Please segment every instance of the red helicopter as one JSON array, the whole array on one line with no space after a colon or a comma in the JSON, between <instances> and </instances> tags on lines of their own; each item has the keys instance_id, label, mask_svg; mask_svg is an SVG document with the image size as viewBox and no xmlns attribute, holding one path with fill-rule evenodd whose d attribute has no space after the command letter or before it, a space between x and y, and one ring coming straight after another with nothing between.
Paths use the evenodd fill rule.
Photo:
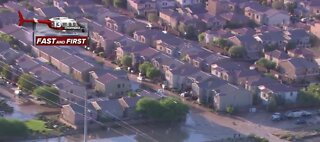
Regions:
<instances>
[{"instance_id":1,"label":"red helicopter","mask_svg":"<svg viewBox=\"0 0 320 142\"><path fill-rule=\"evenodd\" d=\"M27 23L36 23L45 24L50 28L56 30L63 30L61 31L70 30L80 30L83 32L85 32L85 28L75 20L67 17L54 17L47 20L42 20L34 18L32 19L24 19L23 15L22 15L21 11L18 11L19 18L19 22L18 25L21 26L26 22Z\"/></svg>"}]
</instances>

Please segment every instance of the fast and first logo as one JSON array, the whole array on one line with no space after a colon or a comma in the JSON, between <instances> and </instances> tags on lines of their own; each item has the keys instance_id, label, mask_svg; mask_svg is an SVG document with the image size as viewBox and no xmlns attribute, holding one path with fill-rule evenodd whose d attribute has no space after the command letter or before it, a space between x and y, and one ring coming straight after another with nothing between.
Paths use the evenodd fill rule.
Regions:
<instances>
[{"instance_id":1,"label":"fast and first logo","mask_svg":"<svg viewBox=\"0 0 320 142\"><path fill-rule=\"evenodd\" d=\"M40 46L49 45L76 45L81 46L88 45L88 37L82 36L84 37L76 36L73 37L69 36L36 36L35 41L35 45L42 45Z\"/></svg>"}]
</instances>

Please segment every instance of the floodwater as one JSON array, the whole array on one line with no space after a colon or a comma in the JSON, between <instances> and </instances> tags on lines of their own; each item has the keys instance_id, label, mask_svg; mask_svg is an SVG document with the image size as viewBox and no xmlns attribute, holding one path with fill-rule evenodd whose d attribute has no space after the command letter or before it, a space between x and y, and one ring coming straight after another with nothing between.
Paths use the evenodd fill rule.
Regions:
<instances>
[{"instance_id":1,"label":"floodwater","mask_svg":"<svg viewBox=\"0 0 320 142\"><path fill-rule=\"evenodd\" d=\"M1 91L0 99L5 99L10 106L14 108L14 112L13 113L9 113L4 115L5 118L10 118L19 120L23 121L28 120L35 118L36 114L44 112L48 112L57 111L57 109L55 108L50 108L30 103L31 104L19 105L13 101L13 97L14 95L8 91L3 87L0 87L0 93Z\"/></svg>"},{"instance_id":2,"label":"floodwater","mask_svg":"<svg viewBox=\"0 0 320 142\"><path fill-rule=\"evenodd\" d=\"M222 139L228 137L232 137L233 133L234 134L233 130L223 129L219 125L213 126L210 124L198 114L191 111L188 115L186 121L181 124L169 125L165 124L161 124L130 126L121 123L121 127L117 128L108 129L101 131L92 133L89 132L88 138L88 142L150 142L154 141L163 142L194 142L213 141ZM83 135L79 134L80 135L67 136L56 138L26 141L27 142L79 142L83 141Z\"/></svg>"}]
</instances>

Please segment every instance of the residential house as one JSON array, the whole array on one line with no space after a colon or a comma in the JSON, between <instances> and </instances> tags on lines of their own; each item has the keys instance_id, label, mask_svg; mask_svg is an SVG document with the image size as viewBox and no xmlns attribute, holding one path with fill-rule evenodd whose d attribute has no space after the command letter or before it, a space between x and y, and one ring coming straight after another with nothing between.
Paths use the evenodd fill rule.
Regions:
<instances>
[{"instance_id":1,"label":"residential house","mask_svg":"<svg viewBox=\"0 0 320 142\"><path fill-rule=\"evenodd\" d=\"M170 38L175 36L168 34L167 34L161 31L162 30L150 29L144 29L146 30L141 30L134 32L133 38L137 41L148 45L154 47L156 46L156 40L158 40L162 38Z\"/></svg>"},{"instance_id":2,"label":"residential house","mask_svg":"<svg viewBox=\"0 0 320 142\"><path fill-rule=\"evenodd\" d=\"M218 78L214 77L212 77L212 78L202 82L193 82L191 87L193 95L198 97L198 102L202 104L212 104L213 102L212 103L213 98L213 94L212 89L223 84L226 84L227 82Z\"/></svg>"},{"instance_id":3,"label":"residential house","mask_svg":"<svg viewBox=\"0 0 320 142\"><path fill-rule=\"evenodd\" d=\"M228 83L217 87L212 90L213 92L213 105L215 110L222 111L226 111L227 107L231 107L239 109L246 109L251 107L253 103L253 94L248 91L244 89Z\"/></svg>"},{"instance_id":4,"label":"residential house","mask_svg":"<svg viewBox=\"0 0 320 142\"><path fill-rule=\"evenodd\" d=\"M181 18L181 14L180 14L176 11L172 9L162 9L164 10L160 10L159 13L159 17L162 23L174 28L178 27L179 22Z\"/></svg>"},{"instance_id":5,"label":"residential house","mask_svg":"<svg viewBox=\"0 0 320 142\"><path fill-rule=\"evenodd\" d=\"M94 3L93 1L81 0L73 1L75 0L53 0L53 4L55 7L59 7L72 6L82 6L93 5Z\"/></svg>"},{"instance_id":6,"label":"residential house","mask_svg":"<svg viewBox=\"0 0 320 142\"><path fill-rule=\"evenodd\" d=\"M161 54L156 49L152 48L145 48L145 49L132 53L131 52L132 59L132 63L133 67L137 69L139 65L140 63L141 65L144 61L148 61L151 62L151 61L156 55Z\"/></svg>"},{"instance_id":7,"label":"residential house","mask_svg":"<svg viewBox=\"0 0 320 142\"><path fill-rule=\"evenodd\" d=\"M60 60L60 65L61 66L57 67L61 72L66 74L68 75L72 75L72 66L75 64L82 62L84 60L80 57L75 55L72 55L67 58Z\"/></svg>"},{"instance_id":8,"label":"residential house","mask_svg":"<svg viewBox=\"0 0 320 142\"><path fill-rule=\"evenodd\" d=\"M50 63L51 61L51 56L56 53L59 53L59 51L62 52L61 49L55 46L33 46L32 44L31 48L32 46L32 52L36 57L41 58L42 61L45 61Z\"/></svg>"},{"instance_id":9,"label":"residential house","mask_svg":"<svg viewBox=\"0 0 320 142\"><path fill-rule=\"evenodd\" d=\"M151 60L151 62L155 68L156 68L162 72L165 73L167 71L171 70L176 69L184 65L184 63L165 54L161 54L161 53L157 55Z\"/></svg>"},{"instance_id":10,"label":"residential house","mask_svg":"<svg viewBox=\"0 0 320 142\"><path fill-rule=\"evenodd\" d=\"M278 10L270 8L268 8L256 2L253 2L247 6L244 10L245 12L245 16L254 21L258 24L263 25L263 24L268 25L278 25L289 24L290 22L290 16L288 12L282 10Z\"/></svg>"},{"instance_id":11,"label":"residential house","mask_svg":"<svg viewBox=\"0 0 320 142\"><path fill-rule=\"evenodd\" d=\"M32 30L28 29L24 27L21 27L15 24L10 24L12 25L3 26L5 27L1 28L0 32L6 34L10 35L21 43L21 46L25 46L26 50L27 49L29 48L26 48L33 44L33 39Z\"/></svg>"},{"instance_id":12,"label":"residential house","mask_svg":"<svg viewBox=\"0 0 320 142\"><path fill-rule=\"evenodd\" d=\"M298 5L299 8L303 8L302 11L303 9L306 14L306 16L315 16L320 14L320 2L316 0L303 0L305 1L300 1L300 3Z\"/></svg>"},{"instance_id":13,"label":"residential house","mask_svg":"<svg viewBox=\"0 0 320 142\"><path fill-rule=\"evenodd\" d=\"M259 95L261 100L262 100L263 104L269 104L271 101L273 96L274 97L279 97L283 99L285 104L291 103L295 103L297 101L298 91L297 89L283 84L277 83L275 84L262 85L258 87L260 91Z\"/></svg>"},{"instance_id":14,"label":"residential house","mask_svg":"<svg viewBox=\"0 0 320 142\"><path fill-rule=\"evenodd\" d=\"M134 31L144 29L146 28L146 24L139 22L135 20L122 15L117 15L119 16L107 17L105 19L106 23L106 27L113 31L114 31L125 34L129 35L133 34Z\"/></svg>"},{"instance_id":15,"label":"residential house","mask_svg":"<svg viewBox=\"0 0 320 142\"><path fill-rule=\"evenodd\" d=\"M4 12L0 13L0 28L4 27L4 26L12 24L16 24L18 20L19 20L16 12L12 12L8 11L9 12Z\"/></svg>"},{"instance_id":16,"label":"residential house","mask_svg":"<svg viewBox=\"0 0 320 142\"><path fill-rule=\"evenodd\" d=\"M246 55L249 59L256 60L260 58L260 54L262 51L262 45L256 40L255 39L251 34L246 34L242 35L237 35L229 38L229 42L230 40L234 45L244 47L245 49Z\"/></svg>"},{"instance_id":17,"label":"residential house","mask_svg":"<svg viewBox=\"0 0 320 142\"><path fill-rule=\"evenodd\" d=\"M41 8L35 8L35 12L40 15L44 17L50 18L54 17L58 17L64 14L56 7L43 7Z\"/></svg>"},{"instance_id":18,"label":"residential house","mask_svg":"<svg viewBox=\"0 0 320 142\"><path fill-rule=\"evenodd\" d=\"M6 50L1 50L0 48L0 59L6 63L11 65L14 64L15 60L16 59L22 55L22 53L18 51L11 48L10 48Z\"/></svg>"},{"instance_id":19,"label":"residential house","mask_svg":"<svg viewBox=\"0 0 320 142\"><path fill-rule=\"evenodd\" d=\"M28 73L26 72L28 72L34 68L41 65L41 62L40 62L29 56L25 54L24 53L21 57L17 58L15 62L16 62L17 69L18 69L22 72Z\"/></svg>"},{"instance_id":20,"label":"residential house","mask_svg":"<svg viewBox=\"0 0 320 142\"><path fill-rule=\"evenodd\" d=\"M98 114L97 119L101 121L102 120L121 120L123 116L123 111L124 111L118 99L111 99L109 100L101 100L93 101L92 104L93 106L96 110Z\"/></svg>"},{"instance_id":21,"label":"residential house","mask_svg":"<svg viewBox=\"0 0 320 142\"><path fill-rule=\"evenodd\" d=\"M152 0L128 0L127 3L127 8L135 14L138 15L143 16L147 16L148 13L156 13L157 11L157 2Z\"/></svg>"},{"instance_id":22,"label":"residential house","mask_svg":"<svg viewBox=\"0 0 320 142\"><path fill-rule=\"evenodd\" d=\"M7 8L12 11L17 11L21 9L23 9L23 5L15 1L9 1L5 3L2 5L6 8Z\"/></svg>"},{"instance_id":23,"label":"residential house","mask_svg":"<svg viewBox=\"0 0 320 142\"><path fill-rule=\"evenodd\" d=\"M43 52L39 53L39 57L42 57L46 59L47 61L48 59L50 63L61 71L64 69L62 69L62 65L63 63L61 61L70 57L71 56L72 56L71 54L61 49L57 48L52 47L54 48L46 51L44 49ZM49 51L52 50L53 50L53 52Z\"/></svg>"},{"instance_id":24,"label":"residential house","mask_svg":"<svg viewBox=\"0 0 320 142\"><path fill-rule=\"evenodd\" d=\"M284 36L284 33L281 31L266 31L268 32L259 33L255 35L254 36L254 37L257 41L265 46L267 46L266 48L269 46L276 46L277 48L284 49L286 45L286 41L287 42ZM268 49L264 49L267 50L268 50Z\"/></svg>"},{"instance_id":25,"label":"residential house","mask_svg":"<svg viewBox=\"0 0 320 142\"><path fill-rule=\"evenodd\" d=\"M205 23L206 23L208 29L215 30L221 29L225 26L227 21L224 19L218 16L213 16L207 13L203 14L198 17Z\"/></svg>"},{"instance_id":26,"label":"residential house","mask_svg":"<svg viewBox=\"0 0 320 142\"><path fill-rule=\"evenodd\" d=\"M279 66L280 72L286 78L284 79L288 79L288 81L295 81L314 80L318 78L320 72L318 64L314 62L311 62L303 58L289 58L289 59L279 62Z\"/></svg>"},{"instance_id":27,"label":"residential house","mask_svg":"<svg viewBox=\"0 0 320 142\"><path fill-rule=\"evenodd\" d=\"M156 1L157 3L157 9L161 10L162 9L169 9L177 7L176 6L176 1L170 0L160 0Z\"/></svg>"},{"instance_id":28,"label":"residential house","mask_svg":"<svg viewBox=\"0 0 320 142\"><path fill-rule=\"evenodd\" d=\"M59 91L60 100L60 104L68 104L71 102L80 102L84 100L86 96L88 98L92 97L92 93L88 92L85 86L80 84L75 81L65 77L62 78L61 78L52 83L52 86L58 89Z\"/></svg>"},{"instance_id":29,"label":"residential house","mask_svg":"<svg viewBox=\"0 0 320 142\"><path fill-rule=\"evenodd\" d=\"M307 60L312 62L316 62L319 66L320 64L320 52L311 48L296 48L288 51L288 55L291 57L296 57L303 58Z\"/></svg>"},{"instance_id":30,"label":"residential house","mask_svg":"<svg viewBox=\"0 0 320 142\"><path fill-rule=\"evenodd\" d=\"M280 61L281 62L283 60L285 60L289 58L290 58L288 54L287 55L284 51L276 50L272 50L274 51L267 52L264 54L264 58L277 64L275 65L278 65Z\"/></svg>"},{"instance_id":31,"label":"residential house","mask_svg":"<svg viewBox=\"0 0 320 142\"><path fill-rule=\"evenodd\" d=\"M190 80L189 80L186 78L200 70L197 70L196 68L189 64L186 64L178 68L171 70L167 70L165 73L165 78L167 83L166 86L170 88L173 88L179 90L183 90L187 89L191 87L190 84L191 84Z\"/></svg>"},{"instance_id":32,"label":"residential house","mask_svg":"<svg viewBox=\"0 0 320 142\"><path fill-rule=\"evenodd\" d=\"M92 33L91 38L96 44L96 48L102 48L106 56L109 57L113 55L114 53L115 47L116 47L114 42L117 40L118 40L125 36L124 35L115 31L112 31L109 29L104 28L103 26L97 23L91 23L91 26L95 28L93 30L92 28Z\"/></svg>"},{"instance_id":33,"label":"residential house","mask_svg":"<svg viewBox=\"0 0 320 142\"><path fill-rule=\"evenodd\" d=\"M184 7L194 5L202 4L202 0L176 0L177 4L180 6Z\"/></svg>"},{"instance_id":34,"label":"residential house","mask_svg":"<svg viewBox=\"0 0 320 142\"><path fill-rule=\"evenodd\" d=\"M131 90L131 84L127 77L128 76L120 76L115 73L109 72L102 74L96 74L95 72L91 72L91 77L94 82L93 86L97 92L101 93L106 96L110 98L119 98L127 95Z\"/></svg>"},{"instance_id":35,"label":"residential house","mask_svg":"<svg viewBox=\"0 0 320 142\"><path fill-rule=\"evenodd\" d=\"M205 32L205 43L209 44L213 41L215 41L219 39L226 39L233 36L233 34L228 30L222 29L218 29L220 30L209 30Z\"/></svg>"},{"instance_id":36,"label":"residential house","mask_svg":"<svg viewBox=\"0 0 320 142\"><path fill-rule=\"evenodd\" d=\"M284 35L286 39L288 42L289 43L293 44L294 46L294 47L303 48L307 48L311 47L311 38L307 31L303 29L290 29L292 30L288 30L284 31ZM288 47L288 48L292 48L293 47Z\"/></svg>"},{"instance_id":37,"label":"residential house","mask_svg":"<svg viewBox=\"0 0 320 142\"><path fill-rule=\"evenodd\" d=\"M241 14L233 12L227 12L229 13L224 13L220 14L220 17L225 20L226 20L226 22L225 27L229 26L238 25L244 25L248 24L250 20L249 19L249 18Z\"/></svg>"},{"instance_id":38,"label":"residential house","mask_svg":"<svg viewBox=\"0 0 320 142\"><path fill-rule=\"evenodd\" d=\"M95 66L92 64L84 60L83 61L76 63L71 66L72 68L72 75L74 78L75 79L81 82L88 82L89 80L89 73L90 71L94 71L95 70Z\"/></svg>"},{"instance_id":39,"label":"residential house","mask_svg":"<svg viewBox=\"0 0 320 142\"><path fill-rule=\"evenodd\" d=\"M229 11L230 8L227 1L221 0L208 0L207 3L206 8L211 15L215 15L215 16L225 12Z\"/></svg>"},{"instance_id":40,"label":"residential house","mask_svg":"<svg viewBox=\"0 0 320 142\"><path fill-rule=\"evenodd\" d=\"M135 96L137 97L123 97L119 99L119 101L124 111L123 113L123 117L126 118L133 118L138 117L138 113L136 111L136 106L137 102L143 97Z\"/></svg>"},{"instance_id":41,"label":"residential house","mask_svg":"<svg viewBox=\"0 0 320 142\"><path fill-rule=\"evenodd\" d=\"M216 63L211 65L211 74L212 74L217 77L227 81L234 84L238 84L239 80L240 77L249 76L254 76L258 73L254 70L250 70L249 65L243 62L238 62L230 60L221 60Z\"/></svg>"},{"instance_id":42,"label":"residential house","mask_svg":"<svg viewBox=\"0 0 320 142\"><path fill-rule=\"evenodd\" d=\"M45 65L40 65L42 66L38 66L29 71L30 74L34 76L34 78L41 82L42 84L46 85L51 84L62 77L62 75L60 74L54 69L50 67Z\"/></svg>"},{"instance_id":43,"label":"residential house","mask_svg":"<svg viewBox=\"0 0 320 142\"><path fill-rule=\"evenodd\" d=\"M310 32L319 39L320 39L320 29L319 31L320 27L320 21L318 22L316 22L310 26Z\"/></svg>"},{"instance_id":44,"label":"residential house","mask_svg":"<svg viewBox=\"0 0 320 142\"><path fill-rule=\"evenodd\" d=\"M79 129L83 128L84 120L84 111L85 109L83 108L84 104L84 102L83 102L76 104L77 103L73 103L65 105L62 106L61 111L60 120L67 125L71 126L75 129ZM92 105L91 103L87 103L87 115L88 117L86 118L88 122L95 121L97 118L97 113L95 109Z\"/></svg>"},{"instance_id":45,"label":"residential house","mask_svg":"<svg viewBox=\"0 0 320 142\"><path fill-rule=\"evenodd\" d=\"M149 48L148 45L137 42L134 42L133 44L125 46L117 47L116 50L116 57L119 61L120 60L126 55L132 56L130 55L137 53L146 49Z\"/></svg>"},{"instance_id":46,"label":"residential house","mask_svg":"<svg viewBox=\"0 0 320 142\"><path fill-rule=\"evenodd\" d=\"M71 18L75 18L82 17L84 14L83 10L78 6L66 6L62 8L59 8L60 11L65 15Z\"/></svg>"}]
</instances>

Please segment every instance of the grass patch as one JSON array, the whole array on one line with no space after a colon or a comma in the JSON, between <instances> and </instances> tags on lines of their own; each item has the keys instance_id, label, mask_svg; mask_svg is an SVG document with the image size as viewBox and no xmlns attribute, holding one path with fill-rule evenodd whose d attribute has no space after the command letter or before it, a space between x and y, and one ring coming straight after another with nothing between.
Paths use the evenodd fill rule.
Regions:
<instances>
[{"instance_id":1,"label":"grass patch","mask_svg":"<svg viewBox=\"0 0 320 142\"><path fill-rule=\"evenodd\" d=\"M46 134L52 130L50 128L49 130L46 126L46 122L45 122L41 120L27 120L29 121L25 121L25 124L28 128L29 129L35 132L40 132L38 133Z\"/></svg>"}]
</instances>

